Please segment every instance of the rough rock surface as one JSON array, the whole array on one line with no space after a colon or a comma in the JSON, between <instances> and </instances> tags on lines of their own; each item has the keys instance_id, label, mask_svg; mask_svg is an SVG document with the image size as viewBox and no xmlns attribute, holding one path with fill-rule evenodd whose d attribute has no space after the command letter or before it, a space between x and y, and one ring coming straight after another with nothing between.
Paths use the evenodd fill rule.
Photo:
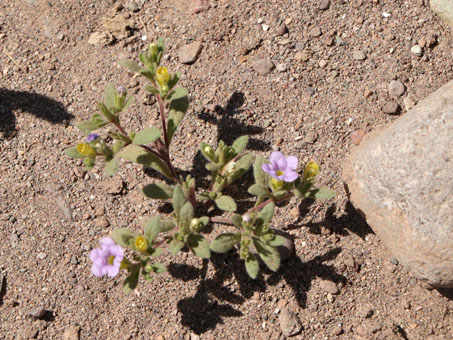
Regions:
<instances>
[{"instance_id":1,"label":"rough rock surface","mask_svg":"<svg viewBox=\"0 0 453 340\"><path fill-rule=\"evenodd\" d=\"M432 10L448 24L452 27L453 27L453 0L430 0L430 6Z\"/></svg>"},{"instance_id":2,"label":"rough rock surface","mask_svg":"<svg viewBox=\"0 0 453 340\"><path fill-rule=\"evenodd\" d=\"M353 152L345 166L343 176L349 188L351 201L356 208L364 214L369 225L399 260L404 265L418 278L438 287L453 287L453 158L453 80L422 101L410 111L382 131L377 131L366 136L359 147Z\"/></svg>"}]
</instances>

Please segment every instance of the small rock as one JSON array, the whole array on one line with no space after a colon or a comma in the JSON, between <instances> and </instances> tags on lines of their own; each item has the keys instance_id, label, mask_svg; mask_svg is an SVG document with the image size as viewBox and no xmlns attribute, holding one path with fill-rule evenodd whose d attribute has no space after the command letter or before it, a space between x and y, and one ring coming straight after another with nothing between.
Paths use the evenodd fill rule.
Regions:
<instances>
[{"instance_id":1,"label":"small rock","mask_svg":"<svg viewBox=\"0 0 453 340\"><path fill-rule=\"evenodd\" d=\"M395 257L393 257L390 259L390 263L391 263L396 266L400 263L399 262Z\"/></svg>"},{"instance_id":2,"label":"small rock","mask_svg":"<svg viewBox=\"0 0 453 340\"><path fill-rule=\"evenodd\" d=\"M285 72L287 71L287 67L286 64L280 63L282 64L277 64L276 69L280 72Z\"/></svg>"},{"instance_id":3,"label":"small rock","mask_svg":"<svg viewBox=\"0 0 453 340\"><path fill-rule=\"evenodd\" d=\"M292 336L296 335L300 333L302 329L302 325L299 319L296 314L289 310L285 308L281 310L279 317L280 328L285 336Z\"/></svg>"},{"instance_id":4,"label":"small rock","mask_svg":"<svg viewBox=\"0 0 453 340\"><path fill-rule=\"evenodd\" d=\"M327 61L323 59L320 61L319 60L319 64L320 68L323 68L327 66Z\"/></svg>"},{"instance_id":5,"label":"small rock","mask_svg":"<svg viewBox=\"0 0 453 340\"><path fill-rule=\"evenodd\" d=\"M120 179L115 179L105 183L104 188L105 191L110 194L114 195L118 194L122 194L125 186L125 183Z\"/></svg>"},{"instance_id":6,"label":"small rock","mask_svg":"<svg viewBox=\"0 0 453 340\"><path fill-rule=\"evenodd\" d=\"M134 12L134 13L139 11L140 9L136 3L132 1L127 2L124 6L127 9L132 12Z\"/></svg>"},{"instance_id":7,"label":"small rock","mask_svg":"<svg viewBox=\"0 0 453 340\"><path fill-rule=\"evenodd\" d=\"M198 58L199 54L201 53L202 47L202 42L200 41L196 41L184 46L178 51L179 61L184 64L191 64L195 62Z\"/></svg>"},{"instance_id":8,"label":"small rock","mask_svg":"<svg viewBox=\"0 0 453 340\"><path fill-rule=\"evenodd\" d=\"M26 313L26 315L34 319L39 319L43 318L46 312L45 308L41 307L37 307L30 310Z\"/></svg>"},{"instance_id":9,"label":"small rock","mask_svg":"<svg viewBox=\"0 0 453 340\"><path fill-rule=\"evenodd\" d=\"M321 0L318 5L318 8L321 10L327 10L330 6L330 0Z\"/></svg>"},{"instance_id":10,"label":"small rock","mask_svg":"<svg viewBox=\"0 0 453 340\"><path fill-rule=\"evenodd\" d=\"M404 94L405 90L404 85L400 82L396 80L393 80L389 83L388 88L388 92L390 96L390 97L395 98L401 97Z\"/></svg>"},{"instance_id":11,"label":"small rock","mask_svg":"<svg viewBox=\"0 0 453 340\"><path fill-rule=\"evenodd\" d=\"M331 335L336 336L340 335L343 331L342 327L339 325L337 325L332 329L331 334Z\"/></svg>"},{"instance_id":12,"label":"small rock","mask_svg":"<svg viewBox=\"0 0 453 340\"><path fill-rule=\"evenodd\" d=\"M78 259L77 258L75 255L72 255L70 261L70 263L75 265L79 263Z\"/></svg>"},{"instance_id":13,"label":"small rock","mask_svg":"<svg viewBox=\"0 0 453 340\"><path fill-rule=\"evenodd\" d=\"M39 333L39 329L32 327L34 328L30 328L27 333L28 333L27 336L29 339L33 339L37 338L37 337Z\"/></svg>"},{"instance_id":14,"label":"small rock","mask_svg":"<svg viewBox=\"0 0 453 340\"><path fill-rule=\"evenodd\" d=\"M60 34L59 32L56 36L56 38L61 41L64 39L64 34L60 32Z\"/></svg>"},{"instance_id":15,"label":"small rock","mask_svg":"<svg viewBox=\"0 0 453 340\"><path fill-rule=\"evenodd\" d=\"M408 94L403 100L404 105L406 110L408 111L412 109L416 104L417 102L413 95L412 94Z\"/></svg>"},{"instance_id":16,"label":"small rock","mask_svg":"<svg viewBox=\"0 0 453 340\"><path fill-rule=\"evenodd\" d=\"M253 62L252 65L253 69L259 74L262 75L266 75L270 73L275 67L274 63L272 62L270 58L262 58L264 59L259 59Z\"/></svg>"},{"instance_id":17,"label":"small rock","mask_svg":"<svg viewBox=\"0 0 453 340\"><path fill-rule=\"evenodd\" d=\"M310 59L311 55L312 54L307 51L303 51L301 52L297 52L295 55L295 60L299 61L306 62Z\"/></svg>"},{"instance_id":18,"label":"small rock","mask_svg":"<svg viewBox=\"0 0 453 340\"><path fill-rule=\"evenodd\" d=\"M66 200L61 196L57 196L56 201L56 205L60 208L63 213L63 214L67 221L72 221L72 210Z\"/></svg>"},{"instance_id":19,"label":"small rock","mask_svg":"<svg viewBox=\"0 0 453 340\"><path fill-rule=\"evenodd\" d=\"M448 24L452 27L453 27L453 5L451 0L430 0L429 4L430 4L431 9L439 16Z\"/></svg>"},{"instance_id":20,"label":"small rock","mask_svg":"<svg viewBox=\"0 0 453 340\"><path fill-rule=\"evenodd\" d=\"M320 286L322 290L328 293L335 295L339 294L340 291L335 283L329 280L321 280L320 282Z\"/></svg>"},{"instance_id":21,"label":"small rock","mask_svg":"<svg viewBox=\"0 0 453 340\"><path fill-rule=\"evenodd\" d=\"M200 336L194 333L190 333L190 340L200 340Z\"/></svg>"},{"instance_id":22,"label":"small rock","mask_svg":"<svg viewBox=\"0 0 453 340\"><path fill-rule=\"evenodd\" d=\"M398 114L400 108L398 103L397 103L393 101L389 101L384 105L383 109L382 109L385 114Z\"/></svg>"},{"instance_id":23,"label":"small rock","mask_svg":"<svg viewBox=\"0 0 453 340\"><path fill-rule=\"evenodd\" d=\"M318 37L322 35L322 32L319 26L317 26L313 27L309 32L309 35L312 37Z\"/></svg>"},{"instance_id":24,"label":"small rock","mask_svg":"<svg viewBox=\"0 0 453 340\"><path fill-rule=\"evenodd\" d=\"M411 47L411 53L417 56L417 57L421 57L423 55L423 51L422 47L418 45L415 45Z\"/></svg>"},{"instance_id":25,"label":"small rock","mask_svg":"<svg viewBox=\"0 0 453 340\"><path fill-rule=\"evenodd\" d=\"M369 318L373 315L374 311L372 307L369 305L364 305L360 307L359 313L362 318Z\"/></svg>"},{"instance_id":26,"label":"small rock","mask_svg":"<svg viewBox=\"0 0 453 340\"><path fill-rule=\"evenodd\" d=\"M79 333L80 327L74 326L70 326L66 328L63 335L63 340L78 340L79 338Z\"/></svg>"},{"instance_id":27,"label":"small rock","mask_svg":"<svg viewBox=\"0 0 453 340\"><path fill-rule=\"evenodd\" d=\"M361 129L357 130L354 130L356 131L352 132L350 136L351 136L352 143L355 145L359 145L362 139L365 135L365 131Z\"/></svg>"},{"instance_id":28,"label":"small rock","mask_svg":"<svg viewBox=\"0 0 453 340\"><path fill-rule=\"evenodd\" d=\"M162 335L160 335L156 337L155 340L165 340L164 336Z\"/></svg>"},{"instance_id":29,"label":"small rock","mask_svg":"<svg viewBox=\"0 0 453 340\"><path fill-rule=\"evenodd\" d=\"M286 25L285 24L281 24L277 29L276 34L278 36L282 36L287 33L288 33L288 29Z\"/></svg>"},{"instance_id":30,"label":"small rock","mask_svg":"<svg viewBox=\"0 0 453 340\"><path fill-rule=\"evenodd\" d=\"M105 212L104 208L102 207L98 207L95 212L95 215L98 217L103 216Z\"/></svg>"},{"instance_id":31,"label":"small rock","mask_svg":"<svg viewBox=\"0 0 453 340\"><path fill-rule=\"evenodd\" d=\"M270 27L270 26L266 24L262 24L262 27L263 31L268 31Z\"/></svg>"},{"instance_id":32,"label":"small rock","mask_svg":"<svg viewBox=\"0 0 453 340\"><path fill-rule=\"evenodd\" d=\"M112 37L108 34L104 32L95 32L91 34L88 39L88 44L93 45L104 44L104 45L108 44L112 41Z\"/></svg>"},{"instance_id":33,"label":"small rock","mask_svg":"<svg viewBox=\"0 0 453 340\"><path fill-rule=\"evenodd\" d=\"M95 219L95 226L101 228L105 228L109 226L110 224L106 217L100 217Z\"/></svg>"},{"instance_id":34,"label":"small rock","mask_svg":"<svg viewBox=\"0 0 453 340\"><path fill-rule=\"evenodd\" d=\"M298 207L295 207L291 209L289 213L290 215L291 216L295 218L298 218L300 216L300 212Z\"/></svg>"},{"instance_id":35,"label":"small rock","mask_svg":"<svg viewBox=\"0 0 453 340\"><path fill-rule=\"evenodd\" d=\"M363 51L359 50L355 50L354 52L353 50L353 58L356 60L364 60L366 59L366 55Z\"/></svg>"},{"instance_id":36,"label":"small rock","mask_svg":"<svg viewBox=\"0 0 453 340\"><path fill-rule=\"evenodd\" d=\"M374 91L370 90L367 86L364 91L364 97L368 99L368 98L372 96L373 92Z\"/></svg>"},{"instance_id":37,"label":"small rock","mask_svg":"<svg viewBox=\"0 0 453 340\"><path fill-rule=\"evenodd\" d=\"M43 260L47 257L47 254L42 252L37 255L38 259Z\"/></svg>"}]
</instances>

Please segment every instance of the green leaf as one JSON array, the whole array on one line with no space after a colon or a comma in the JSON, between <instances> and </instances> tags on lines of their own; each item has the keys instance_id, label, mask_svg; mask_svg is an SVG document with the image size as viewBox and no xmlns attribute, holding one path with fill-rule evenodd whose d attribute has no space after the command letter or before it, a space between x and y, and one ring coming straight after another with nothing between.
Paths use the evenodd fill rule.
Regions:
<instances>
[{"instance_id":1,"label":"green leaf","mask_svg":"<svg viewBox=\"0 0 453 340\"><path fill-rule=\"evenodd\" d=\"M232 219L232 221L235 226L239 228L242 228L242 224L243 220L242 216L238 214L233 214Z\"/></svg>"},{"instance_id":2,"label":"green leaf","mask_svg":"<svg viewBox=\"0 0 453 340\"><path fill-rule=\"evenodd\" d=\"M241 234L239 233L225 233L218 236L211 242L210 247L211 250L218 253L222 253L230 251L234 246L236 244L240 242Z\"/></svg>"},{"instance_id":3,"label":"green leaf","mask_svg":"<svg viewBox=\"0 0 453 340\"><path fill-rule=\"evenodd\" d=\"M262 219L264 224L266 225L269 224L273 216L275 208L275 204L272 202L268 204L259 212L258 217Z\"/></svg>"},{"instance_id":4,"label":"green leaf","mask_svg":"<svg viewBox=\"0 0 453 340\"><path fill-rule=\"evenodd\" d=\"M209 243L201 234L191 233L187 238L187 243L190 248L194 254L202 258L210 258L210 252Z\"/></svg>"},{"instance_id":5,"label":"green leaf","mask_svg":"<svg viewBox=\"0 0 453 340\"><path fill-rule=\"evenodd\" d=\"M245 149L248 143L249 137L246 135L238 138L234 141L232 146L236 153L237 154L238 154Z\"/></svg>"},{"instance_id":6,"label":"green leaf","mask_svg":"<svg viewBox=\"0 0 453 340\"><path fill-rule=\"evenodd\" d=\"M132 96L130 97L129 97L125 103L124 102L123 109L121 110L125 110L133 103L134 103L135 100L133 96Z\"/></svg>"},{"instance_id":7,"label":"green leaf","mask_svg":"<svg viewBox=\"0 0 453 340\"><path fill-rule=\"evenodd\" d=\"M175 74L171 76L170 81L169 80L168 85L169 89L171 89L179 82L180 76L181 76L179 72L176 72Z\"/></svg>"},{"instance_id":8,"label":"green leaf","mask_svg":"<svg viewBox=\"0 0 453 340\"><path fill-rule=\"evenodd\" d=\"M93 168L95 164L95 158L88 157L83 159L83 162L85 166L84 170L87 171Z\"/></svg>"},{"instance_id":9,"label":"green leaf","mask_svg":"<svg viewBox=\"0 0 453 340\"><path fill-rule=\"evenodd\" d=\"M110 110L104 103L100 102L98 105L99 109L102 113L107 121L112 122L115 118L114 114L110 111Z\"/></svg>"},{"instance_id":10,"label":"green leaf","mask_svg":"<svg viewBox=\"0 0 453 340\"><path fill-rule=\"evenodd\" d=\"M208 160L214 162L216 161L215 153L213 147L208 144L204 142L203 141L200 145L200 150L204 157Z\"/></svg>"},{"instance_id":11,"label":"green leaf","mask_svg":"<svg viewBox=\"0 0 453 340\"><path fill-rule=\"evenodd\" d=\"M187 200L185 195L182 189L181 185L178 184L174 189L173 194L173 208L176 215L179 218L181 210L183 206L186 202Z\"/></svg>"},{"instance_id":12,"label":"green leaf","mask_svg":"<svg viewBox=\"0 0 453 340\"><path fill-rule=\"evenodd\" d=\"M108 176L112 176L115 175L118 170L118 160L115 158L113 158L106 162L105 171L105 172Z\"/></svg>"},{"instance_id":13,"label":"green leaf","mask_svg":"<svg viewBox=\"0 0 453 340\"><path fill-rule=\"evenodd\" d=\"M235 202L234 199L229 196L225 195L223 195L215 199L216 206L220 209L224 211L236 211L237 207Z\"/></svg>"},{"instance_id":14,"label":"green leaf","mask_svg":"<svg viewBox=\"0 0 453 340\"><path fill-rule=\"evenodd\" d=\"M267 266L267 267L273 271L277 271L280 265L280 256L277 250L273 247L267 244L260 239L256 237L252 237L254 245L259 255L263 261Z\"/></svg>"},{"instance_id":15,"label":"green leaf","mask_svg":"<svg viewBox=\"0 0 453 340\"><path fill-rule=\"evenodd\" d=\"M217 171L220 169L220 165L212 163L207 163L205 167L207 170L212 172Z\"/></svg>"},{"instance_id":16,"label":"green leaf","mask_svg":"<svg viewBox=\"0 0 453 340\"><path fill-rule=\"evenodd\" d=\"M117 228L119 229L115 229L112 233L112 237L115 242L116 243L123 247L131 247L135 244L135 240L138 236L138 233L132 231L126 228Z\"/></svg>"},{"instance_id":17,"label":"green leaf","mask_svg":"<svg viewBox=\"0 0 453 340\"><path fill-rule=\"evenodd\" d=\"M169 111L167 122L167 142L170 144L172 138L177 128L184 117L189 105L188 91L184 88L176 88L169 96L170 100Z\"/></svg>"},{"instance_id":18,"label":"green leaf","mask_svg":"<svg viewBox=\"0 0 453 340\"><path fill-rule=\"evenodd\" d=\"M171 220L160 220L160 228L161 232L167 232L175 228L176 226L176 224Z\"/></svg>"},{"instance_id":19,"label":"green leaf","mask_svg":"<svg viewBox=\"0 0 453 340\"><path fill-rule=\"evenodd\" d=\"M159 93L159 89L158 89L155 87L151 85L146 85L145 88L145 90L153 94L157 94Z\"/></svg>"},{"instance_id":20,"label":"green leaf","mask_svg":"<svg viewBox=\"0 0 453 340\"><path fill-rule=\"evenodd\" d=\"M118 64L130 70L131 72L138 73L142 70L142 67L138 65L138 64L131 60L125 59L121 59L123 60L118 61Z\"/></svg>"},{"instance_id":21,"label":"green leaf","mask_svg":"<svg viewBox=\"0 0 453 340\"><path fill-rule=\"evenodd\" d=\"M108 83L105 89L104 96L104 102L107 108L111 109L112 107L116 107L115 103L115 99L117 94L117 90L115 86L111 83Z\"/></svg>"},{"instance_id":22,"label":"green leaf","mask_svg":"<svg viewBox=\"0 0 453 340\"><path fill-rule=\"evenodd\" d=\"M159 274L166 272L167 270L166 266L162 264L155 262L151 264L154 273Z\"/></svg>"},{"instance_id":23,"label":"green leaf","mask_svg":"<svg viewBox=\"0 0 453 340\"><path fill-rule=\"evenodd\" d=\"M139 273L140 273L139 269L137 269L130 273L125 280L123 284L123 290L125 294L128 294L137 287L139 278Z\"/></svg>"},{"instance_id":24,"label":"green leaf","mask_svg":"<svg viewBox=\"0 0 453 340\"><path fill-rule=\"evenodd\" d=\"M173 239L169 244L169 249L172 255L175 255L184 247L185 243L179 240Z\"/></svg>"},{"instance_id":25,"label":"green leaf","mask_svg":"<svg viewBox=\"0 0 453 340\"><path fill-rule=\"evenodd\" d=\"M153 183L147 185L143 187L142 192L146 197L154 199L159 199L164 200L172 198L173 194L173 188L170 186L164 183Z\"/></svg>"},{"instance_id":26,"label":"green leaf","mask_svg":"<svg viewBox=\"0 0 453 340\"><path fill-rule=\"evenodd\" d=\"M275 235L274 239L268 242L268 244L274 247L276 247L284 245L287 243L287 239L284 237L280 235Z\"/></svg>"},{"instance_id":27,"label":"green leaf","mask_svg":"<svg viewBox=\"0 0 453 340\"><path fill-rule=\"evenodd\" d=\"M162 255L163 253L163 249L161 248L151 248L149 251L150 254L152 258L156 258Z\"/></svg>"},{"instance_id":28,"label":"green leaf","mask_svg":"<svg viewBox=\"0 0 453 340\"><path fill-rule=\"evenodd\" d=\"M148 144L155 142L161 135L161 130L155 127L150 127L138 132L137 132L133 140L133 144L137 145Z\"/></svg>"},{"instance_id":29,"label":"green leaf","mask_svg":"<svg viewBox=\"0 0 453 340\"><path fill-rule=\"evenodd\" d=\"M251 165L253 160L253 155L251 154L246 154L238 159L236 163L236 166L237 170L232 173L232 174L228 176L228 185L232 184L235 181L239 178L246 172L247 172Z\"/></svg>"},{"instance_id":30,"label":"green leaf","mask_svg":"<svg viewBox=\"0 0 453 340\"><path fill-rule=\"evenodd\" d=\"M257 156L254 165L254 174L255 182L262 185L266 187L268 186L266 174L262 169L262 164L266 162L267 162L267 160L261 156Z\"/></svg>"},{"instance_id":31,"label":"green leaf","mask_svg":"<svg viewBox=\"0 0 453 340\"><path fill-rule=\"evenodd\" d=\"M302 198L307 197L307 194L310 189L314 183L314 179L310 179L303 181L302 182L300 178L297 178L295 182L294 193L297 196L295 197Z\"/></svg>"},{"instance_id":32,"label":"green leaf","mask_svg":"<svg viewBox=\"0 0 453 340\"><path fill-rule=\"evenodd\" d=\"M147 221L144 227L144 234L145 238L149 241L150 244L153 243L160 231L160 220L159 216L155 216Z\"/></svg>"},{"instance_id":33,"label":"green leaf","mask_svg":"<svg viewBox=\"0 0 453 340\"><path fill-rule=\"evenodd\" d=\"M180 226L184 231L188 231L188 228L192 220L194 214L194 210L192 205L188 200L183 206L181 209L180 214L180 218L179 222Z\"/></svg>"},{"instance_id":34,"label":"green leaf","mask_svg":"<svg viewBox=\"0 0 453 340\"><path fill-rule=\"evenodd\" d=\"M335 196L335 192L329 189L325 188L320 188L318 189L314 189L309 192L308 197L315 199L327 199L334 198Z\"/></svg>"},{"instance_id":35,"label":"green leaf","mask_svg":"<svg viewBox=\"0 0 453 340\"><path fill-rule=\"evenodd\" d=\"M252 279L256 279L257 276L259 272L259 264L255 256L251 253L249 253L247 260L246 259L245 264L246 270L248 274Z\"/></svg>"},{"instance_id":36,"label":"green leaf","mask_svg":"<svg viewBox=\"0 0 453 340\"><path fill-rule=\"evenodd\" d=\"M70 157L73 158L84 158L87 157L83 155L78 152L77 147L78 146L75 146L65 150L65 154Z\"/></svg>"},{"instance_id":37,"label":"green leaf","mask_svg":"<svg viewBox=\"0 0 453 340\"><path fill-rule=\"evenodd\" d=\"M152 168L161 173L170 179L173 179L173 175L167 165L159 158L155 155L141 147L137 145L131 144L119 151L117 155L121 158L126 160L144 165Z\"/></svg>"},{"instance_id":38,"label":"green leaf","mask_svg":"<svg viewBox=\"0 0 453 340\"><path fill-rule=\"evenodd\" d=\"M268 188L261 184L254 184L248 188L248 193L250 193L252 195L257 196L270 197L270 193L268 189Z\"/></svg>"},{"instance_id":39,"label":"green leaf","mask_svg":"<svg viewBox=\"0 0 453 340\"><path fill-rule=\"evenodd\" d=\"M92 131L98 129L98 124L95 122L91 120L84 120L76 125L76 129L77 128L87 134Z\"/></svg>"}]
</instances>

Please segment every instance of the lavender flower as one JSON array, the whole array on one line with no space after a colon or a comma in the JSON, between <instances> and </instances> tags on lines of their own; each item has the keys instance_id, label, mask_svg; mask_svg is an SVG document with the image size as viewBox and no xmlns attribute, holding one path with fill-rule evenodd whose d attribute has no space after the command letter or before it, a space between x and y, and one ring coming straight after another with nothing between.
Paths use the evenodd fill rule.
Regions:
<instances>
[{"instance_id":1,"label":"lavender flower","mask_svg":"<svg viewBox=\"0 0 453 340\"><path fill-rule=\"evenodd\" d=\"M90 258L93 263L91 270L93 274L98 277L101 277L107 274L109 277L113 277L117 275L124 255L124 250L118 245L116 245L112 239L107 237L101 239L100 243L102 248L93 249L90 253Z\"/></svg>"},{"instance_id":2,"label":"lavender flower","mask_svg":"<svg viewBox=\"0 0 453 340\"><path fill-rule=\"evenodd\" d=\"M86 142L89 143L96 140L98 137L99 139L99 135L94 133L93 134L89 134L86 139Z\"/></svg>"},{"instance_id":3,"label":"lavender flower","mask_svg":"<svg viewBox=\"0 0 453 340\"><path fill-rule=\"evenodd\" d=\"M123 95L126 94L126 90L124 86L123 85L119 85L117 88L117 91L119 95Z\"/></svg>"},{"instance_id":4,"label":"lavender flower","mask_svg":"<svg viewBox=\"0 0 453 340\"><path fill-rule=\"evenodd\" d=\"M298 178L298 174L294 170L297 168L298 162L297 158L294 156L289 156L285 158L281 152L276 151L271 153L269 160L271 164L262 164L263 171L272 176L276 180L287 182L293 182Z\"/></svg>"}]
</instances>

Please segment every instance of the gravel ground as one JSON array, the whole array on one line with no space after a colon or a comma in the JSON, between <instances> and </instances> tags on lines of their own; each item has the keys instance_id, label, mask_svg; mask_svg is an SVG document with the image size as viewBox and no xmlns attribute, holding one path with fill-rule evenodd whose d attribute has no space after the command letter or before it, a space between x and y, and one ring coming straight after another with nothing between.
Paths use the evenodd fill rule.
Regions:
<instances>
[{"instance_id":1,"label":"gravel ground","mask_svg":"<svg viewBox=\"0 0 453 340\"><path fill-rule=\"evenodd\" d=\"M29 0L23 1L2 0L0 6L0 236L0 339L160 339L285 339L288 327L300 331L292 339L374 339L447 340L453 338L453 292L429 289L401 267L348 202L340 175L344 160L363 135L396 119L419 100L452 79L453 37L450 29L431 13L427 0L400 1L368 0L295 1L267 0L209 1L155 0L119 3L105 0ZM202 140L215 145L220 138L228 142L245 133L251 136L250 150L266 156L274 149L297 156L301 163L316 159L321 165L320 183L338 192L334 200L312 203L293 200L280 208L274 225L293 236L296 251L276 274L265 270L256 281L249 279L236 253L227 253L205 262L186 253L164 259L170 270L150 283L141 282L136 292L125 297L121 290L122 277L98 279L90 274L89 251L98 246L99 239L121 225L137 230L139 217L158 213L159 204L141 197L140 186L156 181L154 173L124 162L114 179L105 178L101 166L86 174L81 164L63 155L64 150L83 137L73 125L92 115L107 83L125 84L137 100L122 121L129 131L158 122L157 110L143 89L144 80L132 77L115 63L122 58L133 58L157 37L165 37L168 48L164 63L170 70L182 72L181 84L189 89L192 105L173 146L174 164L183 171L201 168L197 147ZM102 30L101 17L117 15L132 22L130 32L107 45L88 43L91 33ZM181 64L177 54L182 47L199 40L203 50L192 65ZM243 190L238 183L234 195Z\"/></svg>"}]
</instances>

